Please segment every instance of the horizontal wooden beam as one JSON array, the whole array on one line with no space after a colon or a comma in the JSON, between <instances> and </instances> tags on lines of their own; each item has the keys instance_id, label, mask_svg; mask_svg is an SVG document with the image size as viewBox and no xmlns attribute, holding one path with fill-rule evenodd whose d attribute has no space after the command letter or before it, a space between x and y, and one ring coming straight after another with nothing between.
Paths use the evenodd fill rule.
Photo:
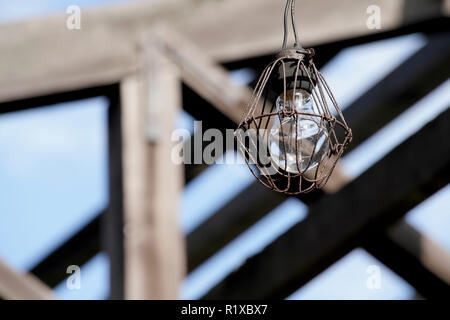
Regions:
<instances>
[{"instance_id":1,"label":"horizontal wooden beam","mask_svg":"<svg viewBox=\"0 0 450 320\"><path fill-rule=\"evenodd\" d=\"M34 276L27 273L19 273L4 262L0 260L0 298L14 300L51 300L56 298L51 289Z\"/></svg>"},{"instance_id":2,"label":"horizontal wooden beam","mask_svg":"<svg viewBox=\"0 0 450 320\"><path fill-rule=\"evenodd\" d=\"M68 92L57 93L53 94L32 97L19 100L0 102L0 114L4 113L17 111L53 105L63 103L65 103L102 96L111 97L118 88L118 84L108 85L85 88Z\"/></svg>"},{"instance_id":3,"label":"horizontal wooden beam","mask_svg":"<svg viewBox=\"0 0 450 320\"><path fill-rule=\"evenodd\" d=\"M307 218L294 226L258 254L252 257L240 268L228 276L204 297L208 299L243 299L284 298L357 246L362 244L358 241L368 232L384 228L398 219L416 204L414 192L434 192L447 183L450 178L450 145L443 145L438 142L450 135L450 110L447 110L395 149L357 179L335 194L327 196L311 206Z\"/></svg>"},{"instance_id":4,"label":"horizontal wooden beam","mask_svg":"<svg viewBox=\"0 0 450 320\"><path fill-rule=\"evenodd\" d=\"M135 71L137 67L134 53L139 37L156 23L165 22L193 41L200 50L217 61L230 61L277 52L281 44L283 6L278 2L270 0L229 0L225 1L163 0L113 6L95 10L82 10L81 30L67 30L66 25L67 14L63 13L47 18L0 26L0 102L15 100L119 82L123 77ZM411 19L405 20L403 9L404 0L343 0L339 2L339 9L346 14L337 15L327 0L304 0L297 10L297 19L301 26L302 43L307 46L391 30L412 23L441 16L446 13L441 9L416 15ZM368 15L366 10L369 5L378 5L382 11L382 29L369 29L366 25Z\"/></svg>"}]
</instances>

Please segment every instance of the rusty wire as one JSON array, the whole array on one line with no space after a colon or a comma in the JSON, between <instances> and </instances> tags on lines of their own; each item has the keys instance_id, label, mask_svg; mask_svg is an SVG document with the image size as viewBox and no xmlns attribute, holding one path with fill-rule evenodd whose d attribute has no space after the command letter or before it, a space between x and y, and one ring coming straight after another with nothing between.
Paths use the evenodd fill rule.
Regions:
<instances>
[{"instance_id":1,"label":"rusty wire","mask_svg":"<svg viewBox=\"0 0 450 320\"><path fill-rule=\"evenodd\" d=\"M297 49L281 50L275 60L266 67L258 81L243 117L235 133L239 149L244 156L246 162L254 176L265 186L276 191L291 195L308 192L314 189L323 187L331 175L336 163L341 156L346 146L351 142L352 134L332 93L322 74L316 68L312 60L314 49ZM327 151L319 158L316 165L312 166L312 160L316 155L319 136L312 145L312 151L306 167L301 170L299 153L304 146L299 147L297 126L295 129L295 160L297 168L287 170L288 156L281 121L287 117L292 117L295 121L296 127L302 118L307 117L314 119L319 131L327 138L322 144ZM286 101L286 95L289 90L293 91L293 100L295 95L302 88L306 88L310 91L311 103L313 112L306 112L292 108L276 109L275 97L279 95ZM285 159L285 166L275 165L273 160L274 156L269 145L269 137L272 125L278 121L280 124L283 150L283 154L277 156ZM310 150L311 145L306 145Z\"/></svg>"}]
</instances>

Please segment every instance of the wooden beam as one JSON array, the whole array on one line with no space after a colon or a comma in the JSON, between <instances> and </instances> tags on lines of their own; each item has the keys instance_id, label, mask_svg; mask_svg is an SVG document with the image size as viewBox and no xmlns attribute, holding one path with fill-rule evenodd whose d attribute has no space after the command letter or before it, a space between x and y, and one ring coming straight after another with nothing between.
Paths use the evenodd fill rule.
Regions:
<instances>
[{"instance_id":1,"label":"wooden beam","mask_svg":"<svg viewBox=\"0 0 450 320\"><path fill-rule=\"evenodd\" d=\"M68 276L66 270L69 265L75 265L82 266L101 250L100 230L101 226L101 216L105 215L105 210L98 215L98 216L77 232L68 240L62 245L54 251L41 262L31 269L30 273L40 279L50 287L55 287L63 281Z\"/></svg>"},{"instance_id":2,"label":"wooden beam","mask_svg":"<svg viewBox=\"0 0 450 320\"><path fill-rule=\"evenodd\" d=\"M264 216L287 199L287 196L281 194L270 190L257 181L255 181L248 187L231 200L187 236L188 268L189 272L193 270L221 249ZM302 196L302 201L308 204L312 203L322 196L322 192L318 191Z\"/></svg>"},{"instance_id":3,"label":"wooden beam","mask_svg":"<svg viewBox=\"0 0 450 320\"><path fill-rule=\"evenodd\" d=\"M444 14L445 15L449 16L450 14L450 0L444 0L443 8Z\"/></svg>"},{"instance_id":4,"label":"wooden beam","mask_svg":"<svg viewBox=\"0 0 450 320\"><path fill-rule=\"evenodd\" d=\"M406 61L372 89L365 94L356 102L344 110L344 115L353 131L355 139L349 147L354 148L361 144L363 140L374 133L380 128L387 123L413 103L423 97L436 86L448 78L450 66L446 58L449 54L449 38L445 38L443 34L436 34L431 36L428 45ZM252 217L253 223L267 214L275 206L283 201L284 197L278 197L267 192L262 192L263 188L258 188L256 180L247 190L243 190L236 198L232 200L214 215L203 223L199 228L188 235L189 270L193 269L209 257L213 252L217 251L225 244L244 231L249 225L247 221ZM260 190L260 201L264 201L266 210L252 211L247 211L245 206L238 206L231 212L226 208L240 199L245 199L245 195L249 192L254 194L253 190ZM326 192L335 192L351 180L338 166L327 185ZM308 203L312 199L310 195L300 195L299 199ZM208 229L216 231L211 234L211 238L206 238L202 235L209 234ZM220 226L228 226L228 228L217 228L216 221L220 221ZM229 224L224 222L230 216L234 217ZM204 238L203 243L194 239ZM442 62L442 67L435 61ZM254 200L259 198L255 195ZM335 180L336 176L341 178Z\"/></svg>"},{"instance_id":5,"label":"wooden beam","mask_svg":"<svg viewBox=\"0 0 450 320\"><path fill-rule=\"evenodd\" d=\"M450 297L450 255L431 239L416 230L405 222L401 222L388 228L388 237L383 230L380 234L373 234L365 241L364 248L408 282L416 289L419 294L429 299L442 299L446 297Z\"/></svg>"},{"instance_id":6,"label":"wooden beam","mask_svg":"<svg viewBox=\"0 0 450 320\"><path fill-rule=\"evenodd\" d=\"M9 266L0 259L0 297L4 299L19 300L51 300L56 298L51 289L34 276L27 273L19 273Z\"/></svg>"},{"instance_id":7,"label":"wooden beam","mask_svg":"<svg viewBox=\"0 0 450 320\"><path fill-rule=\"evenodd\" d=\"M251 96L252 92L249 88L240 86L233 82L227 71L188 40L172 29L165 25L158 25L154 31L158 38L164 51L167 55L179 68L183 82L185 83L203 98L225 115L228 118L236 123L240 121L246 106Z\"/></svg>"},{"instance_id":8,"label":"wooden beam","mask_svg":"<svg viewBox=\"0 0 450 320\"><path fill-rule=\"evenodd\" d=\"M209 2L192 0L163 0L114 6L95 10L82 10L81 30L66 30L67 15L63 13L47 18L0 26L0 101L4 102L83 88L120 82L123 77L136 71L136 62L132 57L140 35L157 23L166 22L192 41L207 55L218 61L229 61L276 52L281 47L282 21L283 6L271 0L234 0ZM346 14L337 16L327 0L304 0L297 12L297 19L301 26L302 43L307 46L396 29L404 25L403 0L341 0L338 7ZM366 10L369 5L377 5L381 8L383 20L381 30L366 28L367 16ZM435 18L443 15L440 10L433 13ZM412 21L423 20L424 16L418 15Z\"/></svg>"},{"instance_id":9,"label":"wooden beam","mask_svg":"<svg viewBox=\"0 0 450 320\"><path fill-rule=\"evenodd\" d=\"M183 89L183 96L191 101L195 99L195 103L184 101L186 108L198 121L202 121L202 131L212 128L221 130L225 137L225 129L234 127L241 119L252 93L250 88L238 85L233 82L227 70L218 64L211 58L205 54L190 41L171 28L166 25L158 25L154 31L158 38L160 47L164 49L164 53L176 64L180 71L181 77L186 86ZM202 145L197 149L194 140L190 139L185 142L185 148L191 149L191 159L185 158L185 169L187 182L193 178L197 169L204 169L207 167L194 164L194 152L199 150L203 151L208 142L202 141ZM215 153L216 158L220 157L222 153Z\"/></svg>"},{"instance_id":10,"label":"wooden beam","mask_svg":"<svg viewBox=\"0 0 450 320\"><path fill-rule=\"evenodd\" d=\"M268 212L273 209L287 198L283 195L273 192L259 183L252 183L250 187L246 188L245 193L241 193L208 219L208 223L203 223L187 236L187 246L188 268L190 272L223 247L232 239L256 222L261 218L259 211ZM222 236L226 230L227 237Z\"/></svg>"},{"instance_id":11,"label":"wooden beam","mask_svg":"<svg viewBox=\"0 0 450 320\"><path fill-rule=\"evenodd\" d=\"M339 52L343 48L413 33L420 32L428 35L436 41L438 34L450 28L450 20L443 18L432 21L427 20L409 25L393 30L385 31L378 33L366 35L359 37L326 43L315 46L316 51L315 62L316 66L320 68ZM184 109L198 120L202 120L204 125L208 128L213 127L221 129L235 127L237 124L229 124L230 122L223 113L215 112L213 106L187 87L187 89L183 91ZM390 92L391 99L397 99L396 103L392 103L392 108L385 108L393 116L399 113L403 109L409 106L408 103L413 103L426 94L435 83L439 83L445 76L447 62L445 61L442 68L437 72L428 72L428 69L423 70L433 80L428 82L424 86L418 85L419 90L415 90L413 86L407 86L413 94L400 94L401 100L395 95L399 91ZM264 56L225 63L223 67L230 69L249 68L255 70L259 75L263 68L273 60L273 54ZM185 166L185 174L187 183L208 166L206 165L194 165L190 164ZM390 75L385 80L391 83L400 83L404 82L400 78L404 75L404 71L395 71ZM419 58L414 54L415 60L424 60L429 63L424 55L429 56L428 49L432 50L432 47L428 47L420 51ZM409 62L402 68L407 70L420 68L416 62ZM373 126L376 130L380 124L384 124L379 112L371 115L380 121L378 124ZM386 95L376 85L370 92L375 91L375 96L382 94ZM360 109L362 104L358 103L352 105L349 110ZM353 148L359 144L354 141L349 148ZM378 104L381 109L387 104ZM424 77L412 77L412 79L421 79ZM390 121L392 118L387 117L385 120ZM445 57L445 51L441 56ZM435 66L438 64L430 62ZM374 98L369 98L372 102ZM255 82L250 85L254 86Z\"/></svg>"},{"instance_id":12,"label":"wooden beam","mask_svg":"<svg viewBox=\"0 0 450 320\"><path fill-rule=\"evenodd\" d=\"M0 102L0 114L11 112L24 110L41 107L49 106L57 104L92 98L94 97L105 96L109 97L112 94L117 90L117 84L113 84L111 85L107 85L85 88L68 92L62 92L53 94L38 96L17 100L4 102Z\"/></svg>"},{"instance_id":13,"label":"wooden beam","mask_svg":"<svg viewBox=\"0 0 450 320\"><path fill-rule=\"evenodd\" d=\"M202 126L203 132L210 128L219 129L224 135L226 129L235 128L238 123L228 117L211 103L204 98L189 87L183 84L183 106L184 110L197 120L202 122ZM247 68L254 69L257 74L273 59L273 55L270 55L251 59L247 59L226 64L221 69L221 73L227 73L226 70L230 70L238 68ZM343 48L339 45L331 45L330 47L324 45L319 58L315 63L318 68L322 66L338 53ZM190 163L185 163L185 179L187 184L205 169L209 166L205 163L199 164L194 164L193 159L193 154ZM185 148L189 148L189 150L194 150L194 141L190 138L185 144ZM211 142L203 141L202 150ZM241 105L241 113L245 112L243 108L245 104ZM216 158L220 157L223 154L217 153ZM247 91L251 90L253 84L248 87ZM208 57L206 61L212 61ZM230 78L225 81L230 82ZM235 144L232 148L236 149ZM217 68L217 63L214 67ZM219 92L223 91L220 88Z\"/></svg>"},{"instance_id":14,"label":"wooden beam","mask_svg":"<svg viewBox=\"0 0 450 320\"><path fill-rule=\"evenodd\" d=\"M116 86L115 94L111 94L109 98L110 102L108 113L108 133L109 185L109 205L107 211L102 217L101 232L103 249L107 254L109 259L110 277L110 291L109 298L116 300L124 298L124 254L123 231L124 227L123 218L123 179L122 170L123 166L122 159L122 141L121 118L120 91L120 87Z\"/></svg>"},{"instance_id":15,"label":"wooden beam","mask_svg":"<svg viewBox=\"0 0 450 320\"><path fill-rule=\"evenodd\" d=\"M420 0L409 0L404 2L403 11L404 21L406 22L413 21L419 19L425 19L429 17L435 16L436 12L443 12L445 15L445 10L444 6L445 0L430 0L426 1Z\"/></svg>"},{"instance_id":16,"label":"wooden beam","mask_svg":"<svg viewBox=\"0 0 450 320\"><path fill-rule=\"evenodd\" d=\"M351 37L323 42L318 42L310 45L314 47L316 54L314 57L314 62L319 69L329 61L341 50L345 48L366 44L372 42L378 41L420 32L426 35L429 35L445 31L449 28L449 18L445 16L415 22L410 24L406 24L394 29L383 29L379 32L375 33L370 33L359 36ZM235 60L222 63L225 68L229 70L234 70L244 68L249 68L258 71L257 73L260 74L264 68L273 60L274 52L267 53L269 54L239 58Z\"/></svg>"},{"instance_id":17,"label":"wooden beam","mask_svg":"<svg viewBox=\"0 0 450 320\"><path fill-rule=\"evenodd\" d=\"M354 148L387 123L430 92L449 77L450 73L450 31L450 23L446 31L437 34L429 35L427 44L388 75L367 92L345 109L345 116L347 122L355 134L352 143L349 147L349 151Z\"/></svg>"},{"instance_id":18,"label":"wooden beam","mask_svg":"<svg viewBox=\"0 0 450 320\"><path fill-rule=\"evenodd\" d=\"M182 186L182 177L181 166L175 165L170 157L173 144L171 134L174 127L173 119L181 106L180 96L181 92L179 75L175 66L150 45L144 43L139 54L141 59L141 74L126 78L122 83L122 99L124 178L125 232L125 298L130 299L177 299L179 291L179 286L185 274L184 244L178 221L179 205L178 201Z\"/></svg>"},{"instance_id":19,"label":"wooden beam","mask_svg":"<svg viewBox=\"0 0 450 320\"><path fill-rule=\"evenodd\" d=\"M357 179L335 194L325 197L310 207L309 215L305 220L295 225L261 252L251 258L239 269L231 274L208 293L204 298L211 299L223 298L232 299L250 298L254 299L271 298L284 298L359 244L358 240L372 230L384 228L398 219L417 204L414 196L407 197L415 192L434 192L447 183L450 176L450 145L443 145L438 142L450 135L450 110L447 110L395 149Z\"/></svg>"},{"instance_id":20,"label":"wooden beam","mask_svg":"<svg viewBox=\"0 0 450 320\"><path fill-rule=\"evenodd\" d=\"M251 0L243 1L229 0L225 2L209 2L188 16L184 16L176 27L192 40L210 56L220 61L229 61L276 52L281 46L283 30L282 18L285 4L268 0ZM300 37L303 45L309 46L330 41L364 35L381 31L367 28L366 23L368 16L366 12L369 5L378 5L383 13L383 30L389 30L397 28L403 24L404 14L403 10L404 0L391 1L379 0L373 1L365 0L361 1L343 0L339 1L339 9L346 13L342 15L335 15L335 7L330 6L330 2L325 0L304 0L297 3L296 19L301 31Z\"/></svg>"}]
</instances>

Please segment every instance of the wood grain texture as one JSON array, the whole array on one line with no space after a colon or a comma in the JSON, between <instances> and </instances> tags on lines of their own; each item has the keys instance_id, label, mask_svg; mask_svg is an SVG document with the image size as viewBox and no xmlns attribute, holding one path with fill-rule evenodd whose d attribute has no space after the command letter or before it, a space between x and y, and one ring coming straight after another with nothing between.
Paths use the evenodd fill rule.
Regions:
<instances>
[{"instance_id":1,"label":"wood grain texture","mask_svg":"<svg viewBox=\"0 0 450 320\"><path fill-rule=\"evenodd\" d=\"M93 10L82 9L81 30L67 30L66 25L67 14L63 13L46 18L0 26L0 102L99 85L119 82L122 78L136 70L136 64L132 57L140 36L156 23L165 22L189 39L207 55L218 61L227 61L276 52L281 46L282 25L281 20L283 6L272 0L231 0L223 1L163 0L114 6ZM308 46L323 42L331 41L389 30L402 25L402 0L343 0L331 7L328 0L306 0L298 3L297 19L301 26L300 33L303 44ZM366 7L371 4L378 4L383 11L383 30L371 30L366 27Z\"/></svg>"},{"instance_id":2,"label":"wood grain texture","mask_svg":"<svg viewBox=\"0 0 450 320\"><path fill-rule=\"evenodd\" d=\"M184 241L179 226L178 216L179 212L179 199L182 188L182 167L173 163L170 158L172 145L171 133L174 128L174 119L181 105L181 91L179 74L175 66L155 50L148 48L141 55L143 62L140 74L125 79L122 83L123 152L124 166L125 247L125 298L130 299L174 299L178 298L180 284L185 274L185 264ZM152 135L148 136L151 128Z\"/></svg>"}]
</instances>

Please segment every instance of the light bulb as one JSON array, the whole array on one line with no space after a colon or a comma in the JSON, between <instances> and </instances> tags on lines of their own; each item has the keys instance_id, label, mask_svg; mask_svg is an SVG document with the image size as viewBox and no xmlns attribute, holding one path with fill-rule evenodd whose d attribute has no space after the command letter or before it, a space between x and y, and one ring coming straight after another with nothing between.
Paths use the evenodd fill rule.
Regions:
<instances>
[{"instance_id":1,"label":"light bulb","mask_svg":"<svg viewBox=\"0 0 450 320\"><path fill-rule=\"evenodd\" d=\"M269 144L272 159L277 167L283 170L294 174L315 168L319 162L323 160L329 150L328 134L324 124L321 125L321 121L320 117L307 115L295 114L283 116L283 112L280 121L276 115L276 121L270 131L269 138ZM288 115L292 108L299 112L314 114L319 114L314 110L309 93L302 89L296 89L294 94L294 90L289 90L279 96L276 101L276 106L278 111L285 110Z\"/></svg>"}]
</instances>

